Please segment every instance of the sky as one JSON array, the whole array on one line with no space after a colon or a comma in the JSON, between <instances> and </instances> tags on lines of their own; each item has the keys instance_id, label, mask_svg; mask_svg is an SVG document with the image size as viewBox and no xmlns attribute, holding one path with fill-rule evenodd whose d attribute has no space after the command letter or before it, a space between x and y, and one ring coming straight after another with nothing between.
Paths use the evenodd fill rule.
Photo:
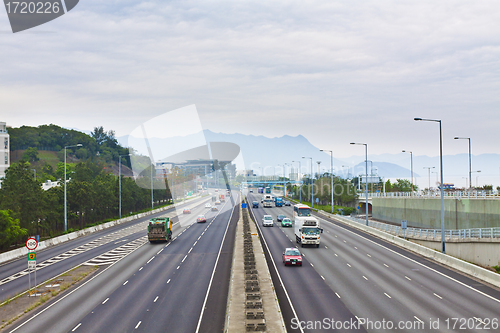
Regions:
<instances>
[{"instance_id":1,"label":"sky","mask_svg":"<svg viewBox=\"0 0 500 333\"><path fill-rule=\"evenodd\" d=\"M454 136L471 137L473 154L500 153L497 136L500 120L500 3L496 1L352 1L122 1L82 0L72 11L48 23L22 32L12 33L6 11L0 10L0 120L14 127L54 123L63 127L91 130L98 125L116 132L117 136L128 135L140 124L173 110L195 104L202 128L216 132L261 135L272 137L304 135L315 147L333 150L338 158L364 154L363 146L351 146L350 142L368 143L369 154L400 153L404 148L418 155L439 156L439 127L437 123L413 121L417 117L442 120L444 154L466 153L468 148L466 140L453 140ZM165 124L165 131L174 130L176 124Z\"/></svg>"}]
</instances>

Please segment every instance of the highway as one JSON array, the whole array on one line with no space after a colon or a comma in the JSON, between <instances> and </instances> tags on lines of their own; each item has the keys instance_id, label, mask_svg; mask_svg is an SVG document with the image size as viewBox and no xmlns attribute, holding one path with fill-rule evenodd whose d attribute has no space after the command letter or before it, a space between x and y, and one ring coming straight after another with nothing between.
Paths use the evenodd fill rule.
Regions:
<instances>
[{"instance_id":1,"label":"highway","mask_svg":"<svg viewBox=\"0 0 500 333\"><path fill-rule=\"evenodd\" d=\"M252 209L278 270L278 274L290 299L280 297L280 304L291 332L293 315L287 309L293 307L298 318L306 328L307 323L325 318L344 319L354 316L365 322L363 328L370 332L378 332L396 330L406 332L498 331L500 316L500 292L495 288L432 262L417 255L335 221L319 217L323 230L320 248L299 247L305 260L304 267L284 267L280 258L284 247L297 247L293 228L283 228L277 224L272 228L262 228L261 218L265 214L271 214L276 219L277 214L284 214L293 220L293 206ZM326 326L317 325L313 330L305 328L303 332L321 332ZM260 202L261 194L249 194L248 201L256 200ZM275 281L277 293L279 284Z\"/></svg>"},{"instance_id":2,"label":"highway","mask_svg":"<svg viewBox=\"0 0 500 333\"><path fill-rule=\"evenodd\" d=\"M144 244L111 265L106 265L104 269L80 286L45 306L38 308L30 317L22 318L13 325L12 332L31 332L35 331L54 332L86 331L91 332L125 332L134 330L148 332L164 331L167 326L169 332L221 331L224 323L235 227L238 216L238 210L233 211L233 205L238 200L236 195L222 204L220 212L213 212L203 206L206 200L192 209L192 213L179 217L181 222L174 230L172 243ZM197 214L205 214L208 223L195 223ZM143 230L134 234L137 239L146 237L145 224ZM183 229L179 225L189 225Z\"/></svg>"}]
</instances>

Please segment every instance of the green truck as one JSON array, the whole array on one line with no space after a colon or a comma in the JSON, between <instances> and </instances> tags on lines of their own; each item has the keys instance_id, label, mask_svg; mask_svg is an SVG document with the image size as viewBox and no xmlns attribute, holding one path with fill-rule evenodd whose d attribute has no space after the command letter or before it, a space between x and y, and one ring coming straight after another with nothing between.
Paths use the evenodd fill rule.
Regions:
<instances>
[{"instance_id":1,"label":"green truck","mask_svg":"<svg viewBox=\"0 0 500 333\"><path fill-rule=\"evenodd\" d=\"M159 241L170 242L172 238L172 229L171 220L167 217L162 218L153 218L149 220L148 229L148 239L151 243Z\"/></svg>"}]
</instances>

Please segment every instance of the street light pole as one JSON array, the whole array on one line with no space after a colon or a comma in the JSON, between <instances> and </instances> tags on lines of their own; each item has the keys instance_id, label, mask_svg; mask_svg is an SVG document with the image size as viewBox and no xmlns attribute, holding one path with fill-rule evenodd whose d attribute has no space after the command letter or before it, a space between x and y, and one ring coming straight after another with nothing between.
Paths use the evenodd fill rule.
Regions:
<instances>
[{"instance_id":1,"label":"street light pole","mask_svg":"<svg viewBox=\"0 0 500 333\"><path fill-rule=\"evenodd\" d=\"M429 196L430 194L430 170L431 168L434 169L435 167L423 167L424 169L427 168L428 170L429 183L428 190Z\"/></svg>"},{"instance_id":2,"label":"street light pole","mask_svg":"<svg viewBox=\"0 0 500 333\"><path fill-rule=\"evenodd\" d=\"M301 162L300 160L298 161L291 161L294 162L298 162L299 164L299 168L297 174L297 180L299 183L299 201L301 204L301 193L302 191L300 177L301 166Z\"/></svg>"},{"instance_id":3,"label":"street light pole","mask_svg":"<svg viewBox=\"0 0 500 333\"><path fill-rule=\"evenodd\" d=\"M410 153L411 157L411 183L412 197L413 195L414 188L413 183L413 164L412 151L401 150L403 151L401 152L406 152Z\"/></svg>"},{"instance_id":4,"label":"street light pole","mask_svg":"<svg viewBox=\"0 0 500 333\"><path fill-rule=\"evenodd\" d=\"M64 231L67 231L67 183L66 185L67 171L66 165L67 161L67 148L80 147L83 145L81 144L76 144L78 145L66 146L64 148L64 197Z\"/></svg>"},{"instance_id":5,"label":"street light pole","mask_svg":"<svg viewBox=\"0 0 500 333\"><path fill-rule=\"evenodd\" d=\"M468 151L469 157L469 195L472 188L472 184L471 175L472 171L471 170L471 138L461 137L454 137L455 140L461 139L465 139L468 140L469 152Z\"/></svg>"},{"instance_id":6,"label":"street light pole","mask_svg":"<svg viewBox=\"0 0 500 333\"><path fill-rule=\"evenodd\" d=\"M364 145L365 147L365 175L366 179L365 184L365 200L366 222L366 226L368 226L368 182L367 184L368 178L368 170L367 149L367 144L365 143L356 143L352 142L349 144L354 145Z\"/></svg>"},{"instance_id":7,"label":"street light pole","mask_svg":"<svg viewBox=\"0 0 500 333\"><path fill-rule=\"evenodd\" d=\"M313 177L313 161L312 157L301 157L304 158L309 158L311 161L310 169L311 173L310 177L311 183L311 198L312 208L314 208L314 197L313 188L314 184Z\"/></svg>"},{"instance_id":8,"label":"street light pole","mask_svg":"<svg viewBox=\"0 0 500 333\"><path fill-rule=\"evenodd\" d=\"M331 180L331 185L330 189L331 195L331 211L332 215L334 213L333 202L333 151L331 150L322 150L322 149L319 151L330 152L331 156L331 174L330 172Z\"/></svg>"},{"instance_id":9,"label":"street light pole","mask_svg":"<svg viewBox=\"0 0 500 333\"><path fill-rule=\"evenodd\" d=\"M122 211L122 207L121 190L121 157L126 156L130 156L130 154L126 154L124 155L119 155L119 218L121 219Z\"/></svg>"},{"instance_id":10,"label":"street light pole","mask_svg":"<svg viewBox=\"0 0 500 333\"><path fill-rule=\"evenodd\" d=\"M445 245L444 222L444 189L443 182L444 184L443 177L443 164L442 141L442 125L441 120L430 119L414 118L415 121L424 121L437 122L439 123L440 141L440 179L441 177L440 185L441 207L441 243L442 253L446 253L445 249Z\"/></svg>"}]
</instances>

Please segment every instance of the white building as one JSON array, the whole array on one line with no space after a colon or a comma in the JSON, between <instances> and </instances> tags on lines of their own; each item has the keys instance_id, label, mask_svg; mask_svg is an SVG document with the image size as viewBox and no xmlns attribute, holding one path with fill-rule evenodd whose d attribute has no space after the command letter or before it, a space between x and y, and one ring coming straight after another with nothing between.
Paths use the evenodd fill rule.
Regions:
<instances>
[{"instance_id":1,"label":"white building","mask_svg":"<svg viewBox=\"0 0 500 333\"><path fill-rule=\"evenodd\" d=\"M10 142L6 124L5 122L0 122L0 179L1 179L5 177L5 171L10 165Z\"/></svg>"}]
</instances>

